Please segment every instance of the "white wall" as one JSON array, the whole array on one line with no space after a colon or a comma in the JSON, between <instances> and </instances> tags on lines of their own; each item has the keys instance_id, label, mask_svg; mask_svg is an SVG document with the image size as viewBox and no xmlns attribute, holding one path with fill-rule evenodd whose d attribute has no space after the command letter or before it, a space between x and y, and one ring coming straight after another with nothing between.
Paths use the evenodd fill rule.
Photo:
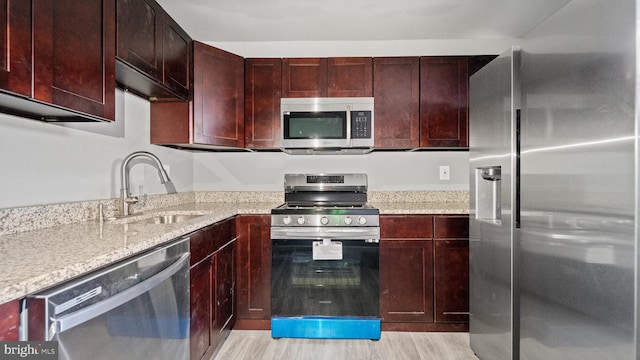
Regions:
<instances>
[{"instance_id":1,"label":"white wall","mask_svg":"<svg viewBox=\"0 0 640 360\"><path fill-rule=\"evenodd\" d=\"M0 208L102 199L118 197L120 189L120 165L124 157L134 151L143 150L150 151L158 156L162 162L170 167L170 175L178 191L193 191L193 162L191 153L149 144L149 103L143 99L117 91L118 122L124 120L124 137L113 137L0 114L0 191ZM165 192L153 167L145 164L138 164L131 167L132 189L134 194L138 193L139 185L143 185L145 194L156 194Z\"/></svg>"},{"instance_id":2,"label":"white wall","mask_svg":"<svg viewBox=\"0 0 640 360\"><path fill-rule=\"evenodd\" d=\"M375 152L365 155L289 155L282 153L220 153L216 154L198 153L194 154L194 191L238 191L242 190L255 191L283 191L283 177L285 173L309 173L362 172L367 173L371 191L432 190L468 190L468 152L460 151L425 151L423 152ZM439 165L450 165L451 180L446 181L439 180Z\"/></svg>"}]
</instances>

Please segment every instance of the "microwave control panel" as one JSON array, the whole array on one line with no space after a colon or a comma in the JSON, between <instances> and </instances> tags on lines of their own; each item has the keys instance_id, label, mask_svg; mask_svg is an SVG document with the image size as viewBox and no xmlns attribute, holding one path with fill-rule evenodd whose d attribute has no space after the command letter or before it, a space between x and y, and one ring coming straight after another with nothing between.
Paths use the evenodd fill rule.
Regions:
<instances>
[{"instance_id":1,"label":"microwave control panel","mask_svg":"<svg viewBox=\"0 0 640 360\"><path fill-rule=\"evenodd\" d=\"M372 131L372 111L351 111L351 137L354 139L370 139Z\"/></svg>"}]
</instances>

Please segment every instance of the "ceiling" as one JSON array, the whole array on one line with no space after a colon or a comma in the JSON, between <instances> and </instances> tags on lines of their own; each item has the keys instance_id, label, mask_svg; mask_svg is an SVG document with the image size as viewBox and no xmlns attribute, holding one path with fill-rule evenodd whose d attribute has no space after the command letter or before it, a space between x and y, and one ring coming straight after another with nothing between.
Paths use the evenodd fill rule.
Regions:
<instances>
[{"instance_id":1,"label":"ceiling","mask_svg":"<svg viewBox=\"0 0 640 360\"><path fill-rule=\"evenodd\" d=\"M157 0L166 11L196 40L204 42L300 41L380 41L395 40L520 38L566 4L570 0L324 0L320 1L302 0Z\"/></svg>"}]
</instances>

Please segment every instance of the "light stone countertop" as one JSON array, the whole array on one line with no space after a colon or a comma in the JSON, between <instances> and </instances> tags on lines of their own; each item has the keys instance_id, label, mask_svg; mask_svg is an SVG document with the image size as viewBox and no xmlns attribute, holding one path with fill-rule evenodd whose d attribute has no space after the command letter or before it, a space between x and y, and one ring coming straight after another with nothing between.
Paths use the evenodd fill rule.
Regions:
<instances>
[{"instance_id":1,"label":"light stone countertop","mask_svg":"<svg viewBox=\"0 0 640 360\"><path fill-rule=\"evenodd\" d=\"M157 209L138 215L136 219L147 218L159 213L168 214L197 214L202 216L181 223L157 225L145 224L124 224L121 220L107 221L101 228L97 221L86 221L0 236L0 253L2 257L0 264L0 304L15 299L31 294L137 254L232 216L240 214L269 214L271 209L281 204L281 202L264 201L266 202L216 202L190 203ZM381 214L468 214L468 202L400 202L372 201L371 205L379 208Z\"/></svg>"}]
</instances>

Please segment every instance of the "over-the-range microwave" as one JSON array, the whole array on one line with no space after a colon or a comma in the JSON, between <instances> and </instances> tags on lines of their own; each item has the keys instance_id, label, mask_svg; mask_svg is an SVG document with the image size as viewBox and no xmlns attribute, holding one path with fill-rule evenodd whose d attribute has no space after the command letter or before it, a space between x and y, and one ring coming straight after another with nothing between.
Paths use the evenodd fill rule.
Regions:
<instances>
[{"instance_id":1,"label":"over-the-range microwave","mask_svg":"<svg viewBox=\"0 0 640 360\"><path fill-rule=\"evenodd\" d=\"M374 145L374 99L370 97L344 97L340 98L281 98L282 149L286 152L292 154L330 154L341 153L350 154L371 152Z\"/></svg>"}]
</instances>

